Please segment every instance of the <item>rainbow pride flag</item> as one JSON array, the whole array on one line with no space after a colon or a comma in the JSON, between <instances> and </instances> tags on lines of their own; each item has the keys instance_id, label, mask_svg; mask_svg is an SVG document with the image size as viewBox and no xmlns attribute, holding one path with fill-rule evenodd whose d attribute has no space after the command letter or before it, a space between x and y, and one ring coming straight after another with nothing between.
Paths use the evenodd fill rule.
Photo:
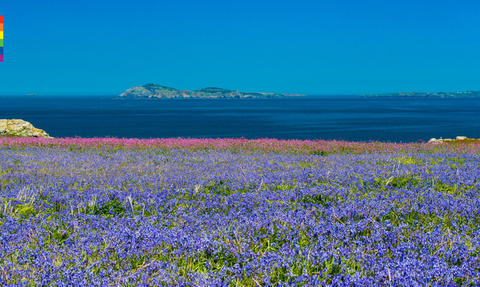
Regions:
<instances>
[{"instance_id":1,"label":"rainbow pride flag","mask_svg":"<svg viewBox=\"0 0 480 287\"><path fill-rule=\"evenodd\" d=\"M0 62L3 62L3 53L4 55L3 50L3 26L4 20L3 22L3 17L4 16L0 15Z\"/></svg>"}]
</instances>

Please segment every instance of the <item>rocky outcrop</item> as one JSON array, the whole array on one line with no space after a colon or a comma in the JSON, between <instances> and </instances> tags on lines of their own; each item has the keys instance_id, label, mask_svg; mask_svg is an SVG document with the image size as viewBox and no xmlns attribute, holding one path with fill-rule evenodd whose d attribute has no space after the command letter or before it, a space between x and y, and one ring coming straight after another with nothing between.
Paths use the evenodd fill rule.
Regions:
<instances>
[{"instance_id":1,"label":"rocky outcrop","mask_svg":"<svg viewBox=\"0 0 480 287\"><path fill-rule=\"evenodd\" d=\"M480 142L480 139L468 138L464 136L458 136L454 139L447 138L445 139L440 138L440 139L432 138L427 142L429 143L455 143L460 142L458 143L467 142Z\"/></svg>"},{"instance_id":2,"label":"rocky outcrop","mask_svg":"<svg viewBox=\"0 0 480 287\"><path fill-rule=\"evenodd\" d=\"M0 137L29 137L48 138L52 138L43 130L35 128L32 124L26 121L18 119L0 119Z\"/></svg>"}]
</instances>

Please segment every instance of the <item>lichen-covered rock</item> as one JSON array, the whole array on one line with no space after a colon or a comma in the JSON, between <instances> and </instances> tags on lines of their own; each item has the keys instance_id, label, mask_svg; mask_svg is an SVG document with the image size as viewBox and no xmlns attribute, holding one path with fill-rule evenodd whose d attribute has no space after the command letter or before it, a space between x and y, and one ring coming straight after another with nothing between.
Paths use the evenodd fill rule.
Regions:
<instances>
[{"instance_id":1,"label":"lichen-covered rock","mask_svg":"<svg viewBox=\"0 0 480 287\"><path fill-rule=\"evenodd\" d=\"M43 130L35 128L32 124L26 121L19 119L0 119L0 136L15 137L31 137L48 138L52 138Z\"/></svg>"}]
</instances>

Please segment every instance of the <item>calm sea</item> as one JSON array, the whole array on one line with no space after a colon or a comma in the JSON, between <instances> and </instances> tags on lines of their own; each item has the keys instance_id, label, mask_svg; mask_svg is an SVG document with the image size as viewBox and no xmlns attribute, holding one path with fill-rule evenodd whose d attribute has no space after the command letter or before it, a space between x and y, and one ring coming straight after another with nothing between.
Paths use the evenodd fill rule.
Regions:
<instances>
[{"instance_id":1,"label":"calm sea","mask_svg":"<svg viewBox=\"0 0 480 287\"><path fill-rule=\"evenodd\" d=\"M237 100L161 100L115 99L109 97L0 97L0 119L20 118L30 122L36 127L43 129L53 137L103 137L107 136L133 138L165 138L170 137L223 138L227 137L297 139L337 139L357 141L374 140L396 142L426 141L432 137L441 138L455 137L457 135L480 138L480 99L364 99L352 96L312 96L301 99Z\"/></svg>"}]
</instances>

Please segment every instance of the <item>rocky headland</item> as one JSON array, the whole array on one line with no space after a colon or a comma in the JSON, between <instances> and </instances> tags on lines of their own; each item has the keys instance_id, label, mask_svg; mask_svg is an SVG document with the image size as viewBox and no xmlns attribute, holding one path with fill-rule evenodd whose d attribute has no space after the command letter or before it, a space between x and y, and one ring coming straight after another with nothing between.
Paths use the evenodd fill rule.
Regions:
<instances>
[{"instance_id":1,"label":"rocky headland","mask_svg":"<svg viewBox=\"0 0 480 287\"><path fill-rule=\"evenodd\" d=\"M433 93L427 92L412 92L398 93L376 94L365 94L360 97L365 98L480 98L480 91L467 91L463 92L437 92Z\"/></svg>"},{"instance_id":2,"label":"rocky headland","mask_svg":"<svg viewBox=\"0 0 480 287\"><path fill-rule=\"evenodd\" d=\"M52 138L43 130L35 128L32 124L26 121L19 119L0 119L0 137L27 137L48 138Z\"/></svg>"},{"instance_id":3,"label":"rocky headland","mask_svg":"<svg viewBox=\"0 0 480 287\"><path fill-rule=\"evenodd\" d=\"M142 98L165 99L240 99L263 99L276 98L299 97L306 96L301 94L264 93L256 92L241 92L237 90L231 90L214 87L209 87L193 91L189 90L180 90L170 87L153 84L148 84L141 86L135 86L127 90L117 98Z\"/></svg>"}]
</instances>

